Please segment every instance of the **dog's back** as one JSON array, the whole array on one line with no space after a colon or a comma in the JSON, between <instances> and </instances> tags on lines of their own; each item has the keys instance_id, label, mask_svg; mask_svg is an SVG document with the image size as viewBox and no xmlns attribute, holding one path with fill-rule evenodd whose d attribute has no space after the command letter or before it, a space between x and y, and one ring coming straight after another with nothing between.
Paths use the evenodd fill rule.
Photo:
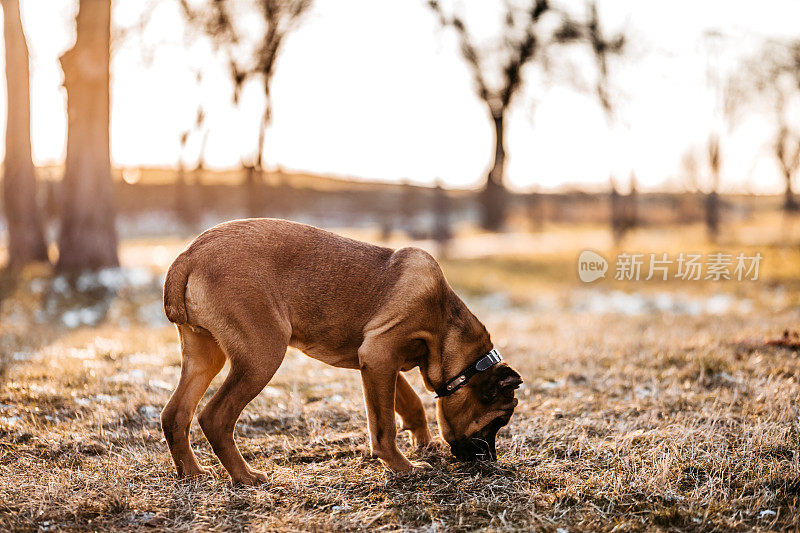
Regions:
<instances>
[{"instance_id":1,"label":"dog's back","mask_svg":"<svg viewBox=\"0 0 800 533\"><path fill-rule=\"evenodd\" d=\"M249 312L277 313L291 328L293 344L304 346L324 342L326 351L339 351L357 348L363 327L401 276L408 253L395 254L391 249L350 239L307 225L276 219L245 219L223 223L199 235L173 263L165 277L164 304L168 319L177 324L188 324L213 331L215 324L204 321L210 307L224 308L227 316L209 317L211 322L234 321L237 315L237 302L261 302L263 309L240 310L242 318ZM432 268L439 272L435 261L430 257Z\"/></svg>"}]
</instances>

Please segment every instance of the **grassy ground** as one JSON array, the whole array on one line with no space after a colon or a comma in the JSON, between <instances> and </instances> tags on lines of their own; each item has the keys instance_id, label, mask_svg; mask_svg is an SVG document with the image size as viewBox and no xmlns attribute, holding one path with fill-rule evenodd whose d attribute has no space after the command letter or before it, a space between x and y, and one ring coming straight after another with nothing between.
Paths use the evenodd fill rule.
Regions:
<instances>
[{"instance_id":1,"label":"grassy ground","mask_svg":"<svg viewBox=\"0 0 800 533\"><path fill-rule=\"evenodd\" d=\"M454 258L444 262L446 272L489 328L504 356L524 376L517 413L498 439L499 462L492 464L458 464L444 449L411 450L405 435L399 439L404 452L433 464L433 470L413 475L393 475L369 457L358 374L328 367L291 350L274 380L243 414L236 437L245 457L272 478L259 489L232 487L195 423L192 440L201 462L214 467L216 479L197 482L177 481L157 417L178 378L179 360L176 333L160 319L158 279L128 279L113 299L98 288L74 309L101 309L106 318L93 326L95 316L67 315L77 296L48 277L5 288L0 309L0 352L6 365L0 388L0 530L216 529L295 530L476 530L565 529L571 531L797 529L800 507L800 357L796 351L762 345L761 339L800 325L797 294L798 261L796 251L764 247L773 261L763 281L746 284L618 284L608 281L585 287L575 281L572 251L535 258L520 254L500 259ZM128 243L122 254L126 264L159 263L177 244L141 242ZM639 304L663 299L666 294L681 304L661 312ZM723 306L691 307L724 296ZM432 419L434 400L422 394ZM414 385L422 391L417 371L412 371ZM222 382L218 376L208 395Z\"/></svg>"}]
</instances>

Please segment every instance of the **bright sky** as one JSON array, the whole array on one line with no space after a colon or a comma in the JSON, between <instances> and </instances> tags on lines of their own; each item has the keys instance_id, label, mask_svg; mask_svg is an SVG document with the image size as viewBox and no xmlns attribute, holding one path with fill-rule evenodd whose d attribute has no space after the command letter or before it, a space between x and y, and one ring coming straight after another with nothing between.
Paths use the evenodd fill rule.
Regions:
<instances>
[{"instance_id":1,"label":"bright sky","mask_svg":"<svg viewBox=\"0 0 800 533\"><path fill-rule=\"evenodd\" d=\"M451 34L440 29L422 0L317 0L314 9L286 43L274 81L274 120L267 139L266 160L285 169L390 181L406 179L416 183L432 183L438 176L449 186L474 186L482 181L493 157L492 127L484 105L475 97L470 77ZM620 111L623 125L611 130L591 94L554 83L549 89L525 90L517 98L507 129L507 177L512 188L605 187L611 172L625 180L633 169L644 188L659 188L679 173L681 158L688 148L701 149L714 119L714 97L707 84L708 64L729 64L761 38L799 37L800 2L794 1L682 0L664 1L600 0L600 14L611 29L628 29L632 52L614 71L614 82L625 96ZM176 1L115 1L114 20L123 27L135 24L144 9L154 9L144 41L152 45L152 57L142 53L138 36L124 39L114 51L112 70L112 157L116 165L175 165L179 154L179 134L192 125L200 101L208 111L209 138L206 162L213 167L232 167L254 151L262 103L260 87L247 87L240 108L233 108L226 72L207 44L199 43L188 49L182 43L183 27ZM24 25L32 55L33 152L37 164L63 161L66 134L65 95L57 57L73 43L75 0L21 0ZM752 118L724 135L723 188L771 192L782 190L768 147L770 129L766 121ZM703 35L714 28L732 36L710 57ZM196 158L199 136L190 142L188 160ZM0 125L5 123L5 98L0 101ZM203 69L203 81L198 87L195 72Z\"/></svg>"}]
</instances>

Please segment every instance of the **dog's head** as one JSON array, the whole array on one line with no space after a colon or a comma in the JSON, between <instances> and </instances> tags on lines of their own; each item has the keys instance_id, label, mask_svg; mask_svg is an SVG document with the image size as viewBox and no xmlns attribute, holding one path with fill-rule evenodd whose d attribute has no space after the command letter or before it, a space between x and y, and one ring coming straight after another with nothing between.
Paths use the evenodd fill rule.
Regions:
<instances>
[{"instance_id":1,"label":"dog's head","mask_svg":"<svg viewBox=\"0 0 800 533\"><path fill-rule=\"evenodd\" d=\"M523 383L520 375L505 363L499 363L473 376L468 383L449 396L439 398L436 405L437 419L442 436L450 445L452 453L460 460L496 460L495 440L498 431L509 422L514 410L518 403L514 391Z\"/></svg>"}]
</instances>

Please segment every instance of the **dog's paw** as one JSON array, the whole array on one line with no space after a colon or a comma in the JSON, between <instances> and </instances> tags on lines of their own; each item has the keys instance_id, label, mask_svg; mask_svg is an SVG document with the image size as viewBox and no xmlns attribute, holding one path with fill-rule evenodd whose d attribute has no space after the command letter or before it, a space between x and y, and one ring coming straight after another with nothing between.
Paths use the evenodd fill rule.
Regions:
<instances>
[{"instance_id":1,"label":"dog's paw","mask_svg":"<svg viewBox=\"0 0 800 533\"><path fill-rule=\"evenodd\" d=\"M407 431L409 435L412 445L416 448L422 448L426 446L431 442L432 438L427 426L419 426L417 427L405 427L401 428L401 431Z\"/></svg>"},{"instance_id":2,"label":"dog's paw","mask_svg":"<svg viewBox=\"0 0 800 533\"><path fill-rule=\"evenodd\" d=\"M412 468L410 472L418 472L433 469L432 465L427 462L423 461L411 461Z\"/></svg>"},{"instance_id":3,"label":"dog's paw","mask_svg":"<svg viewBox=\"0 0 800 533\"><path fill-rule=\"evenodd\" d=\"M446 454L449 453L449 445L441 437L437 437L432 439L423 445L418 448L418 450L422 456L426 456Z\"/></svg>"},{"instance_id":4,"label":"dog's paw","mask_svg":"<svg viewBox=\"0 0 800 533\"><path fill-rule=\"evenodd\" d=\"M179 479L184 480L198 480L209 477L214 477L214 472L210 468L206 468L198 467L198 468L189 470L185 470L178 475Z\"/></svg>"},{"instance_id":5,"label":"dog's paw","mask_svg":"<svg viewBox=\"0 0 800 533\"><path fill-rule=\"evenodd\" d=\"M416 433L412 433L411 436L412 445L416 448L420 449L425 448L431 444L432 440L429 432L425 431L425 432Z\"/></svg>"},{"instance_id":6,"label":"dog's paw","mask_svg":"<svg viewBox=\"0 0 800 533\"><path fill-rule=\"evenodd\" d=\"M266 473L257 470L249 469L247 472L232 480L234 485L258 486L267 482L268 480Z\"/></svg>"}]
</instances>

